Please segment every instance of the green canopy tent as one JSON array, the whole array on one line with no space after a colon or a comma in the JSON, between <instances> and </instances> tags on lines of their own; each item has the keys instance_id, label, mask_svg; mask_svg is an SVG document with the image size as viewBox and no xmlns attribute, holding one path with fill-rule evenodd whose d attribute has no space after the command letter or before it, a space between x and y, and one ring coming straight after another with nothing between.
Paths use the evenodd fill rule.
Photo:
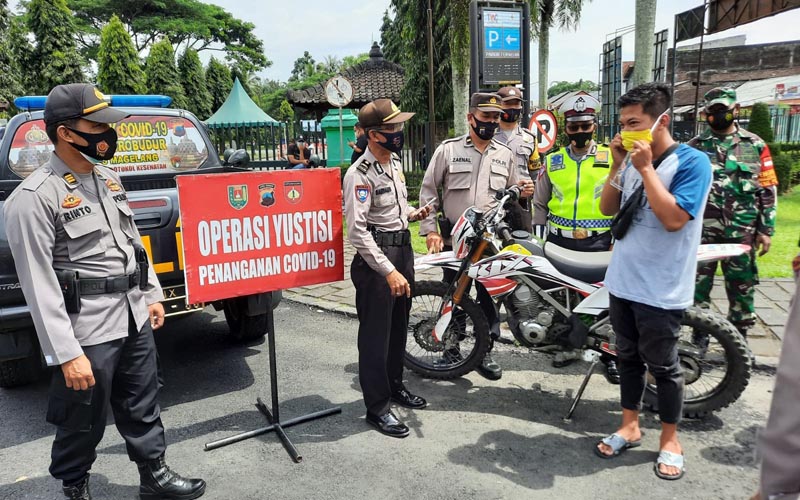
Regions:
<instances>
[{"instance_id":1,"label":"green canopy tent","mask_svg":"<svg viewBox=\"0 0 800 500\"><path fill-rule=\"evenodd\" d=\"M205 123L212 132L215 144L220 152L228 148L243 148L248 150L252 161L256 163L256 167L276 168L284 166L286 162L282 159L283 155L281 144L282 140L285 136L284 124L272 118L257 105L245 91L237 77L231 91L223 104Z\"/></svg>"}]
</instances>

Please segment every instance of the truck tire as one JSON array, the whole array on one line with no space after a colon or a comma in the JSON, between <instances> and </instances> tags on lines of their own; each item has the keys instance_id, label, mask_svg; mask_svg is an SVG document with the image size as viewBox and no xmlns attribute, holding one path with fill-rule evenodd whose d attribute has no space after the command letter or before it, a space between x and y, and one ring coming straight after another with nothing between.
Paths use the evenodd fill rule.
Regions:
<instances>
[{"instance_id":1,"label":"truck tire","mask_svg":"<svg viewBox=\"0 0 800 500\"><path fill-rule=\"evenodd\" d=\"M223 308L226 320L229 327L231 336L236 340L245 341L254 340L264 337L267 332L267 313L250 316L243 313L244 309L244 305L241 299L231 299L225 301Z\"/></svg>"},{"instance_id":2,"label":"truck tire","mask_svg":"<svg viewBox=\"0 0 800 500\"><path fill-rule=\"evenodd\" d=\"M25 358L4 361L0 361L0 388L9 388L22 386L38 381L44 371L41 358L37 348L35 353Z\"/></svg>"}]
</instances>

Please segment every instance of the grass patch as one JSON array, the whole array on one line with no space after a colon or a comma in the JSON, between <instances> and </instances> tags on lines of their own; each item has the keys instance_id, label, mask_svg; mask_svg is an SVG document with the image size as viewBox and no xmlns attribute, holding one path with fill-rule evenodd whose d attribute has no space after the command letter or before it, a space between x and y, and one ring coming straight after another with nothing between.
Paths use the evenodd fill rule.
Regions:
<instances>
[{"instance_id":1,"label":"grass patch","mask_svg":"<svg viewBox=\"0 0 800 500\"><path fill-rule=\"evenodd\" d=\"M772 238L771 250L765 256L758 258L757 263L760 277L765 278L785 277L789 278L793 276L791 266L791 262L798 253L798 237L800 237L800 187L795 187L792 191L778 198L778 204L775 234Z\"/></svg>"}]
</instances>

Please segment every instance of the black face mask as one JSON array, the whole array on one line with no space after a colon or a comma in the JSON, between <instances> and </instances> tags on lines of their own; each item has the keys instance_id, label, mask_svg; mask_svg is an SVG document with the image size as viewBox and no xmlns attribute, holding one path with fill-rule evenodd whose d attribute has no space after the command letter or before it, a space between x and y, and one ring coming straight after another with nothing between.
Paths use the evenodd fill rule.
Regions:
<instances>
[{"instance_id":1,"label":"black face mask","mask_svg":"<svg viewBox=\"0 0 800 500\"><path fill-rule=\"evenodd\" d=\"M707 122L712 129L718 131L723 131L730 127L734 119L733 110L729 109L723 109L707 115Z\"/></svg>"},{"instance_id":2,"label":"black face mask","mask_svg":"<svg viewBox=\"0 0 800 500\"><path fill-rule=\"evenodd\" d=\"M471 127L478 137L483 140L491 140L494 136L499 123L494 122L487 122L481 121L474 117L475 124L477 125Z\"/></svg>"},{"instance_id":3,"label":"black face mask","mask_svg":"<svg viewBox=\"0 0 800 500\"><path fill-rule=\"evenodd\" d=\"M86 146L70 143L71 146L88 157L101 161L108 160L114 156L117 148L117 141L118 137L115 129L110 128L105 132L94 134L83 132L71 128L67 128L72 132L88 142Z\"/></svg>"},{"instance_id":4,"label":"black face mask","mask_svg":"<svg viewBox=\"0 0 800 500\"><path fill-rule=\"evenodd\" d=\"M593 132L577 132L579 133L566 134L571 144L575 147L579 149L583 149L588 143L592 138Z\"/></svg>"},{"instance_id":5,"label":"black face mask","mask_svg":"<svg viewBox=\"0 0 800 500\"><path fill-rule=\"evenodd\" d=\"M502 112L501 117L501 121L508 123L516 123L519 119L521 115L522 109L507 109Z\"/></svg>"},{"instance_id":6,"label":"black face mask","mask_svg":"<svg viewBox=\"0 0 800 500\"><path fill-rule=\"evenodd\" d=\"M379 133L386 138L386 142L378 142L383 148L393 153L399 154L402 150L404 143L404 132L400 131L391 133L382 131Z\"/></svg>"}]
</instances>

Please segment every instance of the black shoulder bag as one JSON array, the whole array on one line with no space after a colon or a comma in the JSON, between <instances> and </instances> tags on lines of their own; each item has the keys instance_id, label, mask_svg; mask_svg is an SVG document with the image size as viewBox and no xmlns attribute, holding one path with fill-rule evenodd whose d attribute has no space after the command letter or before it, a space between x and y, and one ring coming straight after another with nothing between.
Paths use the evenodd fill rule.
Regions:
<instances>
[{"instance_id":1,"label":"black shoulder bag","mask_svg":"<svg viewBox=\"0 0 800 500\"><path fill-rule=\"evenodd\" d=\"M621 240L629 230L636 212L643 204L644 190L644 184L643 181L622 206L611 222L611 231L615 240ZM658 159L653 162L653 168L656 170L662 161L676 150L679 144L675 143L666 150Z\"/></svg>"}]
</instances>

